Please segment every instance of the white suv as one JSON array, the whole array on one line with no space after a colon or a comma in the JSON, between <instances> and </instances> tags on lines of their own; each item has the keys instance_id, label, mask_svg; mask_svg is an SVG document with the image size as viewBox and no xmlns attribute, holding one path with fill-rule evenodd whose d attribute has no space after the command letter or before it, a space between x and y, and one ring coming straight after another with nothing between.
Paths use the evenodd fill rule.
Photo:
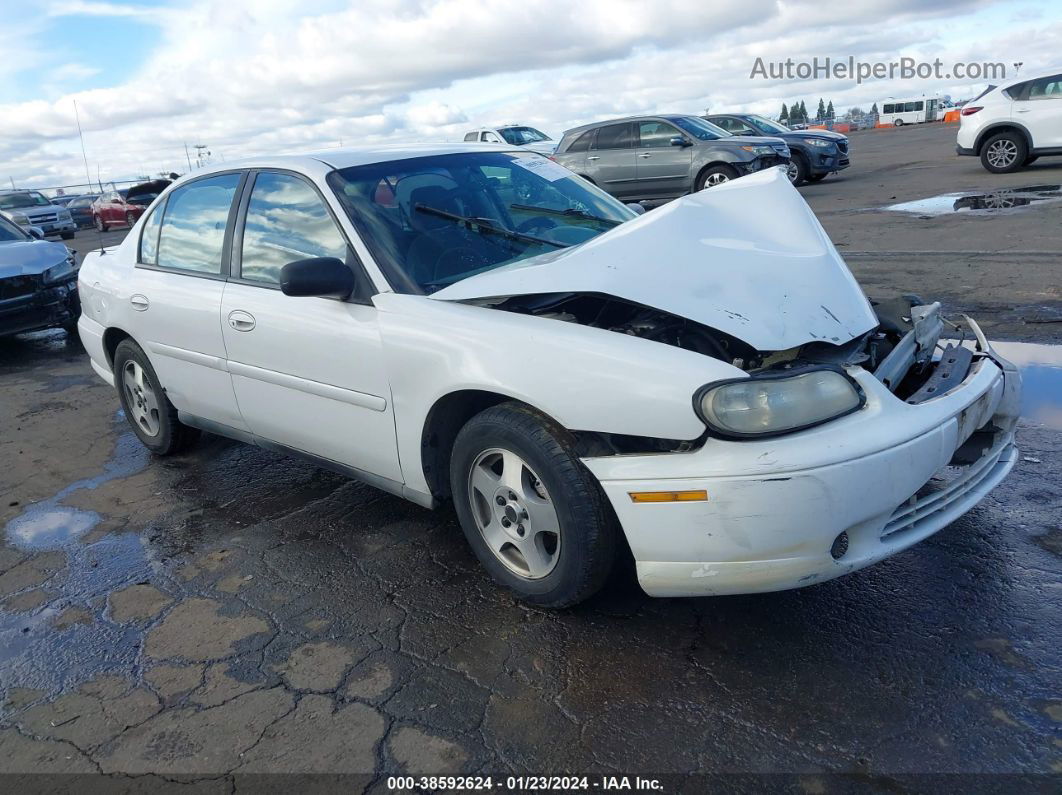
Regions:
<instances>
[{"instance_id":1,"label":"white suv","mask_svg":"<svg viewBox=\"0 0 1062 795\"><path fill-rule=\"evenodd\" d=\"M1008 173L1030 164L1041 156L1062 154L1062 73L1057 72L1013 82L1001 87L992 86L962 107L956 148L959 155L979 156L985 169L993 173Z\"/></svg>"}]
</instances>

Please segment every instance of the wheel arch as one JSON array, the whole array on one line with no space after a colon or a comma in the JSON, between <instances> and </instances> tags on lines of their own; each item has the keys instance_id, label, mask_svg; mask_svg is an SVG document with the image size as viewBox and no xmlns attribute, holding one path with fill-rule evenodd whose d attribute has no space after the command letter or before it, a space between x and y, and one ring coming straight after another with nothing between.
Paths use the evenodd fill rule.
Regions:
<instances>
[{"instance_id":1,"label":"wheel arch","mask_svg":"<svg viewBox=\"0 0 1062 795\"><path fill-rule=\"evenodd\" d=\"M438 398L427 413L422 430L420 451L421 455L420 466L431 493L439 502L450 499L450 458L455 440L462 427L474 416L487 409L502 403L512 402L526 407L559 425L555 419L538 408L510 395L486 389L461 389L446 394Z\"/></svg>"},{"instance_id":2,"label":"wheel arch","mask_svg":"<svg viewBox=\"0 0 1062 795\"><path fill-rule=\"evenodd\" d=\"M103 344L104 350L107 360L108 367L113 373L114 365L114 358L117 347L122 341L127 339L135 341L131 334L120 328L112 326L107 328L104 332L103 337Z\"/></svg>"},{"instance_id":3,"label":"wheel arch","mask_svg":"<svg viewBox=\"0 0 1062 795\"><path fill-rule=\"evenodd\" d=\"M992 124L978 134L974 147L975 152L980 156L984 143L992 136L1002 132L1017 132L1023 137L1030 152L1033 148L1031 135L1026 127L1018 122L1008 120Z\"/></svg>"},{"instance_id":4,"label":"wheel arch","mask_svg":"<svg viewBox=\"0 0 1062 795\"><path fill-rule=\"evenodd\" d=\"M696 191L701 179L705 172L714 167L719 166L724 166L737 173L737 176L741 176L740 172L733 162L719 159L715 159L702 165L695 173L691 190Z\"/></svg>"}]
</instances>

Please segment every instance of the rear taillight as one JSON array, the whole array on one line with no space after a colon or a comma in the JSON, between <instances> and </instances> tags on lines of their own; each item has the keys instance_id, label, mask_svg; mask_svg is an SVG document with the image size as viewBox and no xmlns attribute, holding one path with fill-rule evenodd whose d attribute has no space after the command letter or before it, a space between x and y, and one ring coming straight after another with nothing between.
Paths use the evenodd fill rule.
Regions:
<instances>
[{"instance_id":1,"label":"rear taillight","mask_svg":"<svg viewBox=\"0 0 1062 795\"><path fill-rule=\"evenodd\" d=\"M983 109L983 106L971 106L965 107L961 110L961 116L969 116L974 114Z\"/></svg>"}]
</instances>

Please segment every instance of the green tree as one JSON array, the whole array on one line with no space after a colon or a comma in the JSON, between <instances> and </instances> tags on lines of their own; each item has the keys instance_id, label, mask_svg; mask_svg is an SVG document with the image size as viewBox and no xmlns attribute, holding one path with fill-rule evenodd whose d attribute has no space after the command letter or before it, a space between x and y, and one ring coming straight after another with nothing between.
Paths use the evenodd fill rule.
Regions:
<instances>
[{"instance_id":1,"label":"green tree","mask_svg":"<svg viewBox=\"0 0 1062 795\"><path fill-rule=\"evenodd\" d=\"M820 121L826 118L826 108L822 98L820 97L816 114L816 120Z\"/></svg>"},{"instance_id":2,"label":"green tree","mask_svg":"<svg viewBox=\"0 0 1062 795\"><path fill-rule=\"evenodd\" d=\"M789 118L789 112L785 103L783 101L781 112L779 117L779 121L784 124L788 122Z\"/></svg>"},{"instance_id":3,"label":"green tree","mask_svg":"<svg viewBox=\"0 0 1062 795\"><path fill-rule=\"evenodd\" d=\"M828 104L826 110L826 118L831 119L831 120L835 118L835 111L834 106L831 100Z\"/></svg>"},{"instance_id":4,"label":"green tree","mask_svg":"<svg viewBox=\"0 0 1062 795\"><path fill-rule=\"evenodd\" d=\"M871 109L871 114L877 115L879 112L876 102L874 102Z\"/></svg>"},{"instance_id":5,"label":"green tree","mask_svg":"<svg viewBox=\"0 0 1062 795\"><path fill-rule=\"evenodd\" d=\"M800 105L800 114L804 122L807 122L808 118L805 101L801 100Z\"/></svg>"}]
</instances>

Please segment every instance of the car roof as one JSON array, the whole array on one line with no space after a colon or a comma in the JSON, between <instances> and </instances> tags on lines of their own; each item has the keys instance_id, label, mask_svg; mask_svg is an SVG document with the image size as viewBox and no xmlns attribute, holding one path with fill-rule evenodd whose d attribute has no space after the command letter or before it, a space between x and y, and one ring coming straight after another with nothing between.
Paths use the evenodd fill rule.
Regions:
<instances>
[{"instance_id":1,"label":"car roof","mask_svg":"<svg viewBox=\"0 0 1062 795\"><path fill-rule=\"evenodd\" d=\"M462 142L458 143L413 143L340 148L291 154L249 157L217 164L191 172L188 177L248 168L269 168L290 169L307 173L317 173L356 166L438 155L468 153L481 153L487 151L512 151L512 146Z\"/></svg>"},{"instance_id":2,"label":"car roof","mask_svg":"<svg viewBox=\"0 0 1062 795\"><path fill-rule=\"evenodd\" d=\"M1005 89L1015 85L1060 74L1062 74L1062 65L1055 68L1046 70L1042 70L1034 74L1028 74L1003 82L998 83L996 89Z\"/></svg>"},{"instance_id":3,"label":"car roof","mask_svg":"<svg viewBox=\"0 0 1062 795\"><path fill-rule=\"evenodd\" d=\"M661 119L665 120L686 117L697 118L696 114L686 113L658 113L656 114L642 114L638 115L599 121L572 128L564 132L565 136L573 133L586 131L597 127L649 119Z\"/></svg>"}]
</instances>

